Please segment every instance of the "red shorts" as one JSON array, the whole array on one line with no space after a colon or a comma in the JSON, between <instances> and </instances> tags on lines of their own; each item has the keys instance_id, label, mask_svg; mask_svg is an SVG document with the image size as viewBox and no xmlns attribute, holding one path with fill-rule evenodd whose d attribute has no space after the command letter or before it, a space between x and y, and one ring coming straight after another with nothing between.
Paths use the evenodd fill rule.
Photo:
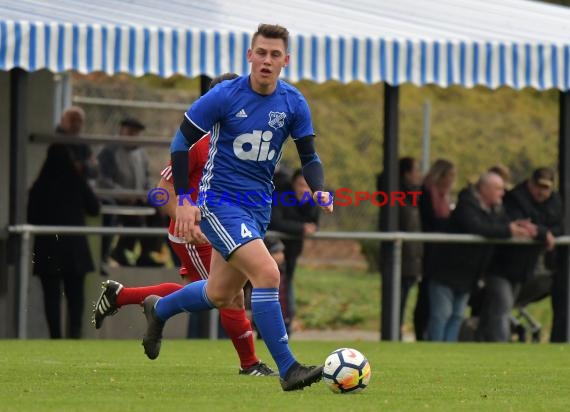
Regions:
<instances>
[{"instance_id":1,"label":"red shorts","mask_svg":"<svg viewBox=\"0 0 570 412\"><path fill-rule=\"evenodd\" d=\"M177 243L169 240L172 247L181 262L181 266L179 269L180 276L186 279L190 282L207 279L209 274L212 251L212 246L208 244L206 245L193 245L185 243Z\"/></svg>"}]
</instances>

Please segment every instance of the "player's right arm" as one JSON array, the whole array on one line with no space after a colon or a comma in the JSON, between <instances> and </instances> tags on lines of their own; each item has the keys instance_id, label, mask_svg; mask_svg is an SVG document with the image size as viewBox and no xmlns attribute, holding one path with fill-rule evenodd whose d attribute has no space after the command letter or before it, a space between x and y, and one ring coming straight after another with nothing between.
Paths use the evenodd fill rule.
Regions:
<instances>
[{"instance_id":1,"label":"player's right arm","mask_svg":"<svg viewBox=\"0 0 570 412\"><path fill-rule=\"evenodd\" d=\"M186 112L184 118L175 136L171 145L171 154L173 185L176 194L175 221L174 235L186 238L188 242L199 244L208 242L200 230L198 225L201 217L198 207L191 201L189 193L188 181L189 169L188 150L194 144L206 133L190 120Z\"/></svg>"},{"instance_id":2,"label":"player's right arm","mask_svg":"<svg viewBox=\"0 0 570 412\"><path fill-rule=\"evenodd\" d=\"M215 88L196 101L185 114L184 118L171 144L171 156L174 187L177 195L176 218L174 236L183 237L190 243L199 244L207 243L207 239L200 229L198 223L201 218L200 212L197 206L191 204L188 192L188 177L189 167L187 153L190 147L209 131L218 120L223 107L223 102L218 95L219 88Z\"/></svg>"}]
</instances>

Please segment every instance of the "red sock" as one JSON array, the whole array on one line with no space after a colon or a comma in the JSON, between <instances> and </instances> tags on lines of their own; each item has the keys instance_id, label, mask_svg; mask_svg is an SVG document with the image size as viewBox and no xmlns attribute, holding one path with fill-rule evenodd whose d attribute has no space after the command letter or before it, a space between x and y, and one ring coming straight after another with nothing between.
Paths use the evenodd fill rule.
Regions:
<instances>
[{"instance_id":1,"label":"red sock","mask_svg":"<svg viewBox=\"0 0 570 412\"><path fill-rule=\"evenodd\" d=\"M164 283L156 285L143 287L123 287L118 294L116 302L118 307L131 304L141 304L147 296L156 295L163 297L183 288L182 285L174 283Z\"/></svg>"},{"instance_id":2,"label":"red sock","mask_svg":"<svg viewBox=\"0 0 570 412\"><path fill-rule=\"evenodd\" d=\"M255 352L253 334L251 324L246 315L245 309L233 309L225 308L219 310L223 328L231 339L240 359L241 368L247 368L259 362Z\"/></svg>"}]
</instances>

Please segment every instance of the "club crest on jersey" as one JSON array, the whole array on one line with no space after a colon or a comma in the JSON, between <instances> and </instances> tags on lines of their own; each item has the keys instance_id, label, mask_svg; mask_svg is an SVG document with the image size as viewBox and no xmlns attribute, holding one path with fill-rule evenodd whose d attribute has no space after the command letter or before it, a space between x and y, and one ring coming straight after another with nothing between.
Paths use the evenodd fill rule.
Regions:
<instances>
[{"instance_id":1,"label":"club crest on jersey","mask_svg":"<svg viewBox=\"0 0 570 412\"><path fill-rule=\"evenodd\" d=\"M275 129L277 129L284 126L285 123L286 113L282 112L275 112L271 111L270 113L269 111L269 123L268 121L269 126Z\"/></svg>"}]
</instances>

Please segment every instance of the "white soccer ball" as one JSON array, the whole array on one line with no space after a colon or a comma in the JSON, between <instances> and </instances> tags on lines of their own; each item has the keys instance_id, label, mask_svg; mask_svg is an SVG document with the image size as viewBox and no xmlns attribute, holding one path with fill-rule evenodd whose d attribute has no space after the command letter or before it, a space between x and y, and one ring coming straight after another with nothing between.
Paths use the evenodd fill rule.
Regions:
<instances>
[{"instance_id":1,"label":"white soccer ball","mask_svg":"<svg viewBox=\"0 0 570 412\"><path fill-rule=\"evenodd\" d=\"M323 382L328 386L330 390L336 393L356 393L360 392L368 386L371 376L371 368L369 363L365 356L357 350L350 348L341 348L332 352L325 361L323 373Z\"/></svg>"}]
</instances>

